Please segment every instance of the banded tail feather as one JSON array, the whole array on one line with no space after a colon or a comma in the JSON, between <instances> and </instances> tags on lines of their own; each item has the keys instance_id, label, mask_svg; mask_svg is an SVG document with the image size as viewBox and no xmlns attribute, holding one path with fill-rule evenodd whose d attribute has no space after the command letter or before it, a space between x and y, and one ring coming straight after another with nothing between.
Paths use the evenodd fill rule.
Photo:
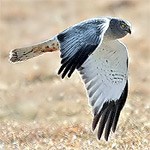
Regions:
<instances>
[{"instance_id":1,"label":"banded tail feather","mask_svg":"<svg viewBox=\"0 0 150 150\"><path fill-rule=\"evenodd\" d=\"M18 48L11 51L10 52L9 58L10 62L16 63L14 62L24 61L29 59L40 55L47 52L51 52L56 51L60 49L60 45L58 39L57 41L57 37L55 37L51 39L40 43L38 43L34 45L21 48Z\"/></svg>"}]
</instances>

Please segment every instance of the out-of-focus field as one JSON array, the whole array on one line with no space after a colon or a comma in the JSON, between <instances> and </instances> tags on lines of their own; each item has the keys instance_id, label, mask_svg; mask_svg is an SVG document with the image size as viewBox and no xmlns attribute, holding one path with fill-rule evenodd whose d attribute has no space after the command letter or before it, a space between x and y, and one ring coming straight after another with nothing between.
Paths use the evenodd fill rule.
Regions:
<instances>
[{"instance_id":1,"label":"out-of-focus field","mask_svg":"<svg viewBox=\"0 0 150 150\"><path fill-rule=\"evenodd\" d=\"M146 150L150 149L150 35L150 0L71 0L0 0L0 150L6 149L34 149L43 150L72 149L95 150L99 149L112 150ZM90 105L88 105L85 90L78 73L74 73L71 79L67 79L61 80L57 73L60 63L59 53L49 53L25 62L17 64L11 64L8 60L9 51L15 48L24 46L39 42L49 38L63 30L67 27L87 18L102 16L109 16L109 15L123 18L128 20L132 23L133 29L133 33L121 40L128 46L129 52L130 64L129 71L130 87L128 99L120 117L119 123L115 134L111 134L109 142L102 141L97 141L96 137L96 133L92 133L91 128L92 118Z\"/></svg>"}]
</instances>

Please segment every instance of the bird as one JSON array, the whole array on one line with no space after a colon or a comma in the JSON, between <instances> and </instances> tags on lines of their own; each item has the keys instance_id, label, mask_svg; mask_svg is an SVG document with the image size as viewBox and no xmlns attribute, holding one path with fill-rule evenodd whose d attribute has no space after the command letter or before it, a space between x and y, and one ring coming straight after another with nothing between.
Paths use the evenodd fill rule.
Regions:
<instances>
[{"instance_id":1,"label":"bird","mask_svg":"<svg viewBox=\"0 0 150 150\"><path fill-rule=\"evenodd\" d=\"M97 137L99 141L104 134L104 138L107 142L111 132L115 132L121 111L126 101L128 93L128 49L119 39L125 37L128 33L131 34L131 24L127 21L120 18L112 17L98 17L85 20L72 26L57 34L51 38L43 42L39 43L29 46L12 50L10 52L9 58L10 62L14 63L27 60L45 53L48 52L60 51L61 65L58 71L58 75L60 75L62 79L66 77L70 78L74 71L77 70L80 74L82 79L85 84L85 87L87 91L88 100L89 104L92 108L93 119L92 126L92 131L97 131Z\"/></svg>"}]
</instances>

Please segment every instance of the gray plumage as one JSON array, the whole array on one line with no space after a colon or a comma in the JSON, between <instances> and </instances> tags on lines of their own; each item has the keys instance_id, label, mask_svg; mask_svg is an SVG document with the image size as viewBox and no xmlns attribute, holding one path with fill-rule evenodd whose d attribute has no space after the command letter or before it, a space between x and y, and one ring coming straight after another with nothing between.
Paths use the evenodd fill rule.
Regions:
<instances>
[{"instance_id":1,"label":"gray plumage","mask_svg":"<svg viewBox=\"0 0 150 150\"><path fill-rule=\"evenodd\" d=\"M46 52L51 52L55 51L60 50L61 54L61 66L58 72L63 78L66 76L71 77L72 73L77 69L80 73L84 82L86 87L90 105L92 106L94 118L93 120L92 129L98 128L98 139L100 139L103 132L105 129L104 136L107 141L111 130L115 132L120 113L125 103L127 97L128 89L128 59L127 48L118 39L123 37L130 33L131 35L131 27L130 23L121 19L108 17L104 17L102 18L95 18L87 20L70 27L52 38L46 41L30 46L13 50L10 53L10 61L13 62L23 61L42 54Z\"/></svg>"},{"instance_id":2,"label":"gray plumage","mask_svg":"<svg viewBox=\"0 0 150 150\"><path fill-rule=\"evenodd\" d=\"M61 60L62 65L58 73L60 74L62 71L62 78L64 78L68 73L68 77L70 77L74 70L79 68L92 52L96 49L98 45L100 45L103 39L103 38L113 40L124 37L126 34L131 32L130 30L130 26L125 21L115 18L96 18L94 19L88 20L75 25L69 28L58 35L57 37L60 43L60 47L62 62ZM123 29L121 25L126 25Z\"/></svg>"}]
</instances>

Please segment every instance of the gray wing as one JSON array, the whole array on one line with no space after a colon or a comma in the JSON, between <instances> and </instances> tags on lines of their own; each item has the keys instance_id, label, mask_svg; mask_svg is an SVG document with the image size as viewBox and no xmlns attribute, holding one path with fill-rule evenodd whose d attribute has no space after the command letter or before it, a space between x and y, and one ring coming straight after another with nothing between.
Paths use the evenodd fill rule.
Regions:
<instances>
[{"instance_id":1,"label":"gray wing","mask_svg":"<svg viewBox=\"0 0 150 150\"><path fill-rule=\"evenodd\" d=\"M97 48L97 50L93 52L85 62L79 69L80 72L85 83L87 91L89 97L89 101L93 109L94 116L93 123L92 128L93 126L93 131L98 125L98 139L100 139L104 129L105 131L105 139L108 140L108 138L111 128L113 132L115 131L119 116L122 109L125 103L127 97L128 87L128 66L127 61L128 59L127 50L125 46L117 40L111 40L113 41L102 42L101 46Z\"/></svg>"},{"instance_id":2,"label":"gray wing","mask_svg":"<svg viewBox=\"0 0 150 150\"><path fill-rule=\"evenodd\" d=\"M62 72L62 78L64 78L68 73L68 77L70 77L74 71L74 70L79 68L85 61L92 52L96 49L98 45L100 45L103 39L103 36L109 25L109 19L93 19L95 20L91 20L85 21L70 28L64 31L57 36L58 41L59 39L60 45L61 57L62 59L61 64L62 64L58 72L58 74L61 74Z\"/></svg>"}]
</instances>

